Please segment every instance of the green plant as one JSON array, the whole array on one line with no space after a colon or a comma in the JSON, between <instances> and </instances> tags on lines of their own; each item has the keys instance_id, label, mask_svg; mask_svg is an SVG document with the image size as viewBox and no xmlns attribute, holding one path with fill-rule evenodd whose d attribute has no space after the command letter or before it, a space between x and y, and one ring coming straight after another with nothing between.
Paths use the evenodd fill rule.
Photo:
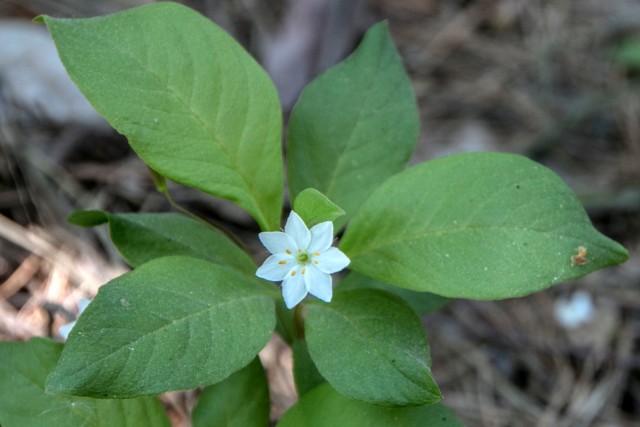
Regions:
<instances>
[{"instance_id":1,"label":"green plant","mask_svg":"<svg viewBox=\"0 0 640 427\"><path fill-rule=\"evenodd\" d=\"M134 270L103 286L62 345L39 339L24 343L0 343L0 351L11 364L3 366L0 417L3 426L40 425L44 412L50 425L110 425L100 413L118 414L122 425L160 425L167 423L158 404L148 397L168 391L206 387L192 417L195 425L267 425L269 414L268 384L256 355L276 329L293 348L295 380L301 399L280 421L279 426L388 425L460 425L444 406L430 370L429 348L419 316L436 309L450 298L499 299L523 296L623 261L629 256L623 247L596 231L572 191L550 170L525 158L504 153L470 153L455 155L406 168L418 136L419 119L410 83L384 23L372 27L354 54L316 79L303 92L292 113L287 134L287 177L294 209L282 233L280 229L284 186L281 146L281 114L276 91L263 69L224 31L200 15L178 4L158 3L95 19L40 18L47 26L70 76L89 100L152 169L159 189L168 196L165 178L233 202L251 214L262 230L260 238L273 255L261 268L224 233L204 222L181 214L120 214L97 211L76 211L69 219L74 225L91 226L107 223L115 245ZM329 273L349 269L333 291ZM284 279L284 300L277 287L255 276L277 281ZM346 226L338 247L331 247L335 233ZM22 404L39 398L50 410ZM308 291L323 301L304 299ZM141 412L157 418L140 419Z\"/></svg>"}]
</instances>

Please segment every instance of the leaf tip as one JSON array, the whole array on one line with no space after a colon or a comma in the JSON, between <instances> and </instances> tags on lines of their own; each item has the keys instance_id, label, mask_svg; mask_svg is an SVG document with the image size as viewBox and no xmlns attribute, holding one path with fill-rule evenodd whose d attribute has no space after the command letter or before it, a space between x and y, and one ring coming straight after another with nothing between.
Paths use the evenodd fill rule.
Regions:
<instances>
[{"instance_id":1,"label":"leaf tip","mask_svg":"<svg viewBox=\"0 0 640 427\"><path fill-rule=\"evenodd\" d=\"M616 264L621 264L628 260L630 256L628 250L624 247L622 245L618 244L615 249L614 253L616 257Z\"/></svg>"},{"instance_id":2,"label":"leaf tip","mask_svg":"<svg viewBox=\"0 0 640 427\"><path fill-rule=\"evenodd\" d=\"M389 23L387 19L384 19L375 24L372 28L380 28L384 29L388 31L389 25Z\"/></svg>"},{"instance_id":3,"label":"leaf tip","mask_svg":"<svg viewBox=\"0 0 640 427\"><path fill-rule=\"evenodd\" d=\"M627 249L619 243L613 240L608 239L610 244L608 248L607 255L608 266L618 265L623 263L629 259L629 253Z\"/></svg>"},{"instance_id":4,"label":"leaf tip","mask_svg":"<svg viewBox=\"0 0 640 427\"><path fill-rule=\"evenodd\" d=\"M108 221L108 215L104 211L96 210L76 210L70 214L67 218L67 222L73 225L84 227L91 227L105 223Z\"/></svg>"}]
</instances>

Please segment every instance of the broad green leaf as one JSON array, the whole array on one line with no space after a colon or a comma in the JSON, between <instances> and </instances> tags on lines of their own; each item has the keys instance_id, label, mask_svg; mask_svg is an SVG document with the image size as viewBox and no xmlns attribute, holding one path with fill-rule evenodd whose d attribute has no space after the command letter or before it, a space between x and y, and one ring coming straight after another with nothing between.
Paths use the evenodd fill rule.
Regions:
<instances>
[{"instance_id":1,"label":"broad green leaf","mask_svg":"<svg viewBox=\"0 0 640 427\"><path fill-rule=\"evenodd\" d=\"M309 352L321 375L338 391L350 397L371 403L400 406L415 406L434 403L440 400L440 393L431 375L429 349L420 319L412 309L398 297L382 291L371 289L337 291L331 304L316 302L306 304L305 331Z\"/></svg>"},{"instance_id":2,"label":"broad green leaf","mask_svg":"<svg viewBox=\"0 0 640 427\"><path fill-rule=\"evenodd\" d=\"M307 188L298 194L294 201L293 209L304 221L309 227L325 221L334 221L345 213L342 209L317 190L313 188Z\"/></svg>"},{"instance_id":3,"label":"broad green leaf","mask_svg":"<svg viewBox=\"0 0 640 427\"><path fill-rule=\"evenodd\" d=\"M381 23L371 28L358 48L349 58L327 71L306 87L292 111L287 138L287 170L292 199L306 188L315 188L342 208L347 214L336 221L338 230L348 220L372 191L389 177L403 169L411 155L418 137L419 121L413 89L388 31L386 23Z\"/></svg>"},{"instance_id":4,"label":"broad green leaf","mask_svg":"<svg viewBox=\"0 0 640 427\"><path fill-rule=\"evenodd\" d=\"M170 423L160 402L155 398L148 397L132 399L121 399L115 400L46 394L44 388L46 376L53 370L63 348L63 344L40 338L36 338L26 342L8 342L0 343L0 417L0 424L4 427L111 427L115 426L126 427L169 427Z\"/></svg>"},{"instance_id":5,"label":"broad green leaf","mask_svg":"<svg viewBox=\"0 0 640 427\"><path fill-rule=\"evenodd\" d=\"M174 213L110 213L102 211L74 211L68 219L70 223L82 226L93 226L108 222L111 239L127 262L134 267L156 258L174 255L182 255L201 258L217 264L228 265L253 277L257 268L253 260L237 245L222 232L202 222Z\"/></svg>"},{"instance_id":6,"label":"broad green leaf","mask_svg":"<svg viewBox=\"0 0 640 427\"><path fill-rule=\"evenodd\" d=\"M167 257L153 260L101 287L96 297L79 318L69 337L57 367L47 380L47 391L97 397L127 397L158 394L170 390L189 389L218 382L250 362L266 343L272 333L275 321L273 301L259 284L232 269L190 257Z\"/></svg>"},{"instance_id":7,"label":"broad green leaf","mask_svg":"<svg viewBox=\"0 0 640 427\"><path fill-rule=\"evenodd\" d=\"M298 396L302 396L319 385L326 381L318 371L314 363L309 354L306 342L303 340L295 340L292 345L293 359L293 371L295 384Z\"/></svg>"},{"instance_id":8,"label":"broad green leaf","mask_svg":"<svg viewBox=\"0 0 640 427\"><path fill-rule=\"evenodd\" d=\"M302 397L300 401L286 412L278 423L276 427L334 427L338 426L365 427L463 427L462 423L452 414L450 410L440 403L425 406L413 407L385 407L351 399L335 391L330 385L325 383L321 385Z\"/></svg>"},{"instance_id":9,"label":"broad green leaf","mask_svg":"<svg viewBox=\"0 0 640 427\"><path fill-rule=\"evenodd\" d=\"M497 153L466 153L435 160L415 166L393 177L375 191L363 206L346 231L340 247L351 258L350 268L385 282L409 289L432 292L443 296L482 299L496 299L522 296L624 261L628 258L627 250L594 229L586 213L570 189L550 170L521 156ZM586 251L585 262L575 262L582 248Z\"/></svg>"},{"instance_id":10,"label":"broad green leaf","mask_svg":"<svg viewBox=\"0 0 640 427\"><path fill-rule=\"evenodd\" d=\"M157 173L174 181L235 202L252 214L263 229L277 230L279 226L282 196L281 116L277 93L266 73L244 49L223 30L198 13L182 5L167 2L148 5L101 17L86 19L57 19L46 16L39 18L45 22L69 75L96 110L119 132L126 136L135 152Z\"/></svg>"},{"instance_id":11,"label":"broad green leaf","mask_svg":"<svg viewBox=\"0 0 640 427\"><path fill-rule=\"evenodd\" d=\"M264 370L259 359L255 358L251 363L244 368L234 373L222 382L206 387L199 398L192 415L194 427L266 427L269 423L269 417L270 403L268 385Z\"/></svg>"},{"instance_id":12,"label":"broad green leaf","mask_svg":"<svg viewBox=\"0 0 640 427\"><path fill-rule=\"evenodd\" d=\"M402 299L411 306L418 315L423 316L439 309L448 303L450 299L428 292L419 292L391 285L354 271L339 281L339 290L344 290L365 288L370 289L379 289L394 294Z\"/></svg>"}]
</instances>

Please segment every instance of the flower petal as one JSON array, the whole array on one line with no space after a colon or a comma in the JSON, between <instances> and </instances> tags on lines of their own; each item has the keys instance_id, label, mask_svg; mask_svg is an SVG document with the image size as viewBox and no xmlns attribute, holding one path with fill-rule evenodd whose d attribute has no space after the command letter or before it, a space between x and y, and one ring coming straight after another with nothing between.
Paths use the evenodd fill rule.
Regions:
<instances>
[{"instance_id":1,"label":"flower petal","mask_svg":"<svg viewBox=\"0 0 640 427\"><path fill-rule=\"evenodd\" d=\"M293 211L291 211L289 216L285 225L285 233L291 237L295 242L297 246L297 249L306 249L309 245L311 239L311 235L308 228L298 214Z\"/></svg>"},{"instance_id":2,"label":"flower petal","mask_svg":"<svg viewBox=\"0 0 640 427\"><path fill-rule=\"evenodd\" d=\"M294 240L287 234L283 232L261 232L258 236L260 240L267 250L273 254L284 254L287 250L291 252L295 252L298 248Z\"/></svg>"},{"instance_id":3,"label":"flower petal","mask_svg":"<svg viewBox=\"0 0 640 427\"><path fill-rule=\"evenodd\" d=\"M311 235L311 241L308 248L308 252L321 252L325 251L330 247L333 242L333 223L330 221L326 221L318 224L312 227L310 231Z\"/></svg>"},{"instance_id":4,"label":"flower petal","mask_svg":"<svg viewBox=\"0 0 640 427\"><path fill-rule=\"evenodd\" d=\"M350 261L348 257L341 251L337 247L332 247L327 250L321 253L314 261L315 266L321 271L325 273L331 274L340 271L349 265ZM315 260L319 261L315 264Z\"/></svg>"},{"instance_id":5,"label":"flower petal","mask_svg":"<svg viewBox=\"0 0 640 427\"><path fill-rule=\"evenodd\" d=\"M308 292L304 282L304 278L299 269L293 269L285 278L282 285L283 298L288 309L295 307L298 304L304 299Z\"/></svg>"},{"instance_id":6,"label":"flower petal","mask_svg":"<svg viewBox=\"0 0 640 427\"><path fill-rule=\"evenodd\" d=\"M332 298L332 280L330 275L321 271L315 267L309 265L306 269L304 276L305 284L310 293L321 300L326 302L330 302Z\"/></svg>"},{"instance_id":7,"label":"flower petal","mask_svg":"<svg viewBox=\"0 0 640 427\"><path fill-rule=\"evenodd\" d=\"M260 266L256 272L256 276L269 281L283 281L296 265L296 261L293 256L285 254L275 254L266 259L264 263Z\"/></svg>"}]
</instances>

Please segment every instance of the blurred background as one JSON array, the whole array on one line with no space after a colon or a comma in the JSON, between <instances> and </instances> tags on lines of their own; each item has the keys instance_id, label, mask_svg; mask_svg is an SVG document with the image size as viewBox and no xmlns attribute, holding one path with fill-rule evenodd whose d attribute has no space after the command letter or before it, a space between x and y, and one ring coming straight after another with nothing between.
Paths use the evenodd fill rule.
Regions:
<instances>
[{"instance_id":1,"label":"blurred background","mask_svg":"<svg viewBox=\"0 0 640 427\"><path fill-rule=\"evenodd\" d=\"M413 82L422 120L422 132L413 163L461 151L497 150L523 154L552 168L578 194L598 230L622 243L632 255L627 263L522 299L493 302L456 301L424 319L431 346L434 374L444 394L444 402L469 426L631 426L640 424L640 269L638 258L640 219L640 2L631 0L272 0L192 0L182 2L211 18L238 39L270 73L280 93L286 118L304 84L354 50L367 27L385 18ZM93 208L119 212L171 210L162 196L157 193L146 167L82 98L64 73L44 26L30 22L39 13L60 17L86 17L105 14L150 2L143 0L1 0L0 5L0 340L23 340L36 335L61 339L56 329L76 316L78 299L93 296L100 285L128 269L110 244L105 229L83 230L66 224L66 216L76 208ZM238 208L176 185L171 191L176 202L235 232L257 254L256 224ZM274 420L297 399L292 384L290 351L275 338L261 355L270 377ZM176 426L189 426L188 416L197 392L167 394L162 397Z\"/></svg>"}]
</instances>

